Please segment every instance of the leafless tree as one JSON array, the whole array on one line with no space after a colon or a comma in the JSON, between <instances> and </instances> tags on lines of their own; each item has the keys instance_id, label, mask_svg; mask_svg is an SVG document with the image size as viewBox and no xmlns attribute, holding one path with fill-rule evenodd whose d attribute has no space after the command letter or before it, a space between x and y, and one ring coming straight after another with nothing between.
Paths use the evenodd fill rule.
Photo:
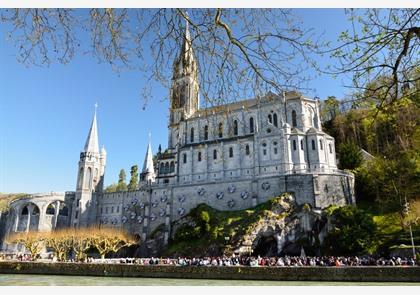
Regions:
<instances>
[{"instance_id":1,"label":"leafless tree","mask_svg":"<svg viewBox=\"0 0 420 295\"><path fill-rule=\"evenodd\" d=\"M116 70L139 70L149 82L140 92L147 100L151 93L151 89L156 81L166 87L170 87L172 75L172 64L179 51L185 32L186 23L189 24L194 52L198 61L200 90L205 105L210 106L265 94L269 89L278 92L285 90L305 90L310 76L306 70L316 65L312 53L321 50L322 45L315 35L313 29L305 29L302 23L293 14L293 10L281 9L89 9L2 9L1 14L1 21L10 28L9 38L14 42L18 52L17 57L20 62L27 64L48 65L52 62L69 63L78 51L87 52L102 62L108 63Z\"/></svg>"}]
</instances>

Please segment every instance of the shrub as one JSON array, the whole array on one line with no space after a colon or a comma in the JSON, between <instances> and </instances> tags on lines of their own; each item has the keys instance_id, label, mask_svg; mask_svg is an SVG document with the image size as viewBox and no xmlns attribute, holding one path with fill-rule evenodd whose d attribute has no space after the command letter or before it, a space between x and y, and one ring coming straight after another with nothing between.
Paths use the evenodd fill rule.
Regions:
<instances>
[{"instance_id":1,"label":"shrub","mask_svg":"<svg viewBox=\"0 0 420 295\"><path fill-rule=\"evenodd\" d=\"M346 206L335 209L332 213L331 217L334 228L331 232L328 233L324 246L324 250L329 254L338 255L352 255L369 253L370 254L374 252L377 246L375 241L376 239L377 229L372 217L362 210L352 206Z\"/></svg>"}]
</instances>

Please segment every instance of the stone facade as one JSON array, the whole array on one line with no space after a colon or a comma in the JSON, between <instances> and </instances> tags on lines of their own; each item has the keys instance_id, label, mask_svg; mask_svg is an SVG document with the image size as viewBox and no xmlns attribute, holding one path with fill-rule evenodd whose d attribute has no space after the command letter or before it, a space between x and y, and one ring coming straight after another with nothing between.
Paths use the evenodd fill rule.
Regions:
<instances>
[{"instance_id":1,"label":"stone facade","mask_svg":"<svg viewBox=\"0 0 420 295\"><path fill-rule=\"evenodd\" d=\"M122 228L140 237L144 242L158 226L163 226L166 242L171 232L171 222L179 219L200 203L205 203L219 210L235 210L249 208L266 201L285 192L293 193L297 205L307 203L315 210L321 209L333 204L343 205L355 203L353 175L337 169L334 138L323 132L320 121L319 100L307 98L296 92L269 93L265 96L210 108L200 109L197 65L187 27L183 46L175 62L172 87L170 91L170 104L168 128L168 147L164 152L159 151L154 164L150 141L146 154L138 190L128 192L102 193L106 161L106 152L104 148L99 151L96 110L84 149L80 155L76 191L55 195L38 195L13 202L5 220L6 235L15 231L36 230L52 230L60 226L84 226L98 224ZM63 206L67 205L67 216L57 214ZM55 208L54 214L46 214L50 205Z\"/></svg>"}]
</instances>

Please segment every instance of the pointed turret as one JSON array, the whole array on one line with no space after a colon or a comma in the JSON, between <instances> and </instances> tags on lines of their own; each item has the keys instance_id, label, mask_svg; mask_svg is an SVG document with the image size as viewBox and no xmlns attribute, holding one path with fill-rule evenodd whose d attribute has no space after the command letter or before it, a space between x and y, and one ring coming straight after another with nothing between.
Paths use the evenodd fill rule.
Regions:
<instances>
[{"instance_id":1,"label":"pointed turret","mask_svg":"<svg viewBox=\"0 0 420 295\"><path fill-rule=\"evenodd\" d=\"M153 158L151 146L150 142L149 142L145 158L142 172L145 173L154 173L153 160Z\"/></svg>"},{"instance_id":2,"label":"pointed turret","mask_svg":"<svg viewBox=\"0 0 420 295\"><path fill-rule=\"evenodd\" d=\"M141 176L141 180L149 183L150 182L154 182L155 180L156 175L154 169L153 161L153 157L151 145L150 134L149 135L149 141L146 153L142 171Z\"/></svg>"},{"instance_id":3,"label":"pointed turret","mask_svg":"<svg viewBox=\"0 0 420 295\"><path fill-rule=\"evenodd\" d=\"M85 144L84 151L85 152L99 153L98 134L97 130L96 111L96 106L95 104L95 109L94 116L92 122L87 139Z\"/></svg>"}]
</instances>

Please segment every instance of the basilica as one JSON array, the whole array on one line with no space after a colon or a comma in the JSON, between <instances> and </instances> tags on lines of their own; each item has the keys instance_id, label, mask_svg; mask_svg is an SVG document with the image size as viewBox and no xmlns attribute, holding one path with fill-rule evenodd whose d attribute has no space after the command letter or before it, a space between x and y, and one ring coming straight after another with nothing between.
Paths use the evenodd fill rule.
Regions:
<instances>
[{"instance_id":1,"label":"basilica","mask_svg":"<svg viewBox=\"0 0 420 295\"><path fill-rule=\"evenodd\" d=\"M14 232L36 230L52 230L63 227L82 227L97 224L120 228L138 236L143 241L147 241L151 232L159 226L163 229L166 243L172 234L171 225L202 202L220 210L239 210L253 207L285 192L292 193L297 204L308 204L315 212L333 204L340 205L355 204L353 174L337 169L334 138L322 131L320 117L320 100L306 97L297 92L268 93L264 96L209 108L200 109L200 94L197 62L187 26L182 46L173 65L173 75L170 99L167 149L158 151L154 158L150 140L145 157L138 189L133 191L108 193L103 191L107 152L99 146L97 115L95 111L86 142L80 156L78 167L76 188L74 192L38 194L13 201L8 211L0 214L0 239ZM3 251L9 246L4 242Z\"/></svg>"}]
</instances>

